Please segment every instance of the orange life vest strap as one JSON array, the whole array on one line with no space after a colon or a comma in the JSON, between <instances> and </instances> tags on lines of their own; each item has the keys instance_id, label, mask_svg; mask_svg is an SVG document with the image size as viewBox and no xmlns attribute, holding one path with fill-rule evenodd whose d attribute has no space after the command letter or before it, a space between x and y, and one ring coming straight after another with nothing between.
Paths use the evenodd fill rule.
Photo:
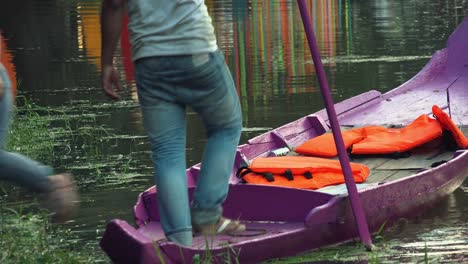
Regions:
<instances>
[{"instance_id":1,"label":"orange life vest strap","mask_svg":"<svg viewBox=\"0 0 468 264\"><path fill-rule=\"evenodd\" d=\"M279 157L260 158L254 159L251 165L247 169L243 168L238 171L238 176L248 183L255 184L260 184L295 188L308 189L316 189L331 185L340 184L345 182L343 173L339 161L327 159L301 156L285 156ZM362 164L355 163L351 163L351 167L354 179L358 183L365 181L369 175L370 171L368 167Z\"/></svg>"},{"instance_id":2,"label":"orange life vest strap","mask_svg":"<svg viewBox=\"0 0 468 264\"><path fill-rule=\"evenodd\" d=\"M449 131L455 140L458 146L462 149L467 149L468 147L468 140L461 130L457 127L451 118L436 105L435 104L432 108L433 113L444 129Z\"/></svg>"}]
</instances>

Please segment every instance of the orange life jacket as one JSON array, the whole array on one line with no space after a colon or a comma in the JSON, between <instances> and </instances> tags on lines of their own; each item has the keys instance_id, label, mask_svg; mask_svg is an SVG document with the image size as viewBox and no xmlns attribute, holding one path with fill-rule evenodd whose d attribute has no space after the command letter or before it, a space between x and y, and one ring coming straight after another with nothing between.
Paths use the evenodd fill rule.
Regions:
<instances>
[{"instance_id":1,"label":"orange life jacket","mask_svg":"<svg viewBox=\"0 0 468 264\"><path fill-rule=\"evenodd\" d=\"M442 128L440 124L437 120L430 118L426 115L420 115L415 121L403 128L396 129L379 127L365 127L366 134L367 134L363 140L357 143L352 145L352 154L382 154L401 153L406 152L418 146L422 145L439 137L442 136Z\"/></svg>"},{"instance_id":2,"label":"orange life jacket","mask_svg":"<svg viewBox=\"0 0 468 264\"><path fill-rule=\"evenodd\" d=\"M380 126L370 126L343 131L342 133L346 148L352 147L352 154L389 154L406 152L414 148L430 141L442 135L442 127L438 121L430 118L426 115L421 115L410 124L403 128L387 128ZM295 149L296 152L302 154L323 157L335 157L337 152L331 132L307 141Z\"/></svg>"},{"instance_id":3,"label":"orange life jacket","mask_svg":"<svg viewBox=\"0 0 468 264\"><path fill-rule=\"evenodd\" d=\"M459 147L463 149L467 149L468 147L468 140L463 133L455 124L446 113L441 110L436 104L432 108L432 112L445 130L449 131Z\"/></svg>"},{"instance_id":4,"label":"orange life jacket","mask_svg":"<svg viewBox=\"0 0 468 264\"><path fill-rule=\"evenodd\" d=\"M338 155L334 138L332 133L326 133L319 136L309 140L305 142L294 150L296 152L305 155L310 155L314 156L330 158L334 157ZM350 147L354 144L364 139L364 134L362 128L356 128L358 129L353 129L342 131L342 135L346 148Z\"/></svg>"},{"instance_id":5,"label":"orange life jacket","mask_svg":"<svg viewBox=\"0 0 468 264\"><path fill-rule=\"evenodd\" d=\"M241 168L236 175L248 183L288 187L306 189L316 189L331 185L341 184L345 182L343 173L340 164L339 160L333 160L320 158L301 156L284 156L280 157L256 158L248 168ZM359 183L365 181L369 175L370 171L368 167L362 164L355 163L351 163L352 173L355 181Z\"/></svg>"}]
</instances>

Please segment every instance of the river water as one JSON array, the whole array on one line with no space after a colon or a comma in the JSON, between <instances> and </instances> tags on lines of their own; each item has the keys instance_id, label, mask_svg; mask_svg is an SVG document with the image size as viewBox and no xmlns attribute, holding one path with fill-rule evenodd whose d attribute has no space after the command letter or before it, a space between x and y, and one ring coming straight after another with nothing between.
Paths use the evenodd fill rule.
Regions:
<instances>
[{"instance_id":1,"label":"river water","mask_svg":"<svg viewBox=\"0 0 468 264\"><path fill-rule=\"evenodd\" d=\"M82 195L82 208L76 220L66 225L96 256L96 262L110 262L97 246L106 222L113 218L132 220L131 209L139 193L152 185L150 151L142 125L133 77L125 50L119 47L115 62L121 73L121 79L126 89L120 102L111 102L102 94L99 82L100 40L99 17L100 2L95 0L23 0L0 3L0 27L3 36L2 61L8 61L7 66L17 78L18 107L32 106L33 110L48 118L53 136L53 157L43 157L44 161L61 170L71 170L77 177ZM339 101L372 89L385 92L408 80L424 66L434 51L444 48L448 37L468 12L468 0L377 0L373 1L341 0L308 1L334 100ZM210 1L206 2L212 16L220 48L224 53L236 83L242 106L244 121L241 143L254 136L323 108L319 91L298 10L295 1ZM398 263L422 262L426 251L430 262L458 263L468 260L468 232L467 221L468 181L435 208L417 220L402 224L384 233L377 243L379 250L377 256L381 262ZM291 258L275 262L294 263L324 259L343 262L369 258L355 244L351 244ZM188 123L187 156L188 166L199 162L205 141L204 131L197 117L189 111Z\"/></svg>"}]
</instances>

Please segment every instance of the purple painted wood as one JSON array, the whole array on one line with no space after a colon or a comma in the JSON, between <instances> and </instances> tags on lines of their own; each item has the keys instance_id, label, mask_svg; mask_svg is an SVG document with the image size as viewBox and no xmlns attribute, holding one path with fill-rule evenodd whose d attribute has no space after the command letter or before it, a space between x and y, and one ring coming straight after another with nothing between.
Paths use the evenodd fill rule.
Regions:
<instances>
[{"instance_id":1,"label":"purple painted wood","mask_svg":"<svg viewBox=\"0 0 468 264\"><path fill-rule=\"evenodd\" d=\"M138 197L137 202L133 209L133 214L135 219L135 223L140 226L144 225L145 223L149 221L150 218L148 214L146 209L143 204L142 197L144 193L141 193Z\"/></svg>"},{"instance_id":2,"label":"purple painted wood","mask_svg":"<svg viewBox=\"0 0 468 264\"><path fill-rule=\"evenodd\" d=\"M460 77L456 81L448 90L448 96L450 115L452 120L457 124L463 126L468 126L468 66L464 67L464 71Z\"/></svg>"},{"instance_id":3,"label":"purple painted wood","mask_svg":"<svg viewBox=\"0 0 468 264\"><path fill-rule=\"evenodd\" d=\"M328 201L327 203L316 207L311 210L307 215L305 219L305 225L308 227L313 227L316 225L336 222L339 220L338 217L341 213L340 210L342 210L342 197L336 196Z\"/></svg>"},{"instance_id":4,"label":"purple painted wood","mask_svg":"<svg viewBox=\"0 0 468 264\"><path fill-rule=\"evenodd\" d=\"M343 242L356 238L358 234L348 196L334 196L318 192L285 188L240 184L234 173L231 177L230 194L224 206L226 216L248 220L247 227L261 229L265 232L252 237L238 237L216 236L210 245L211 253L215 255L217 262L224 262L228 254L242 263L256 263L267 259L292 255L311 249ZM434 100L450 101L444 110L449 111L458 124L468 121L466 114L466 64L465 55L461 54L459 59L453 54L453 59L449 59L447 54L465 52L453 43L449 43L449 48L436 53L422 71L409 81L392 91L381 96L376 92L370 92L350 99L338 104L340 121L352 125L358 125L360 120L364 119L385 122L402 122L411 118L403 116L396 118L381 115L392 113L395 109L384 109L394 101L403 101L413 93L421 95L425 94ZM451 193L462 184L468 175L468 150L458 150L447 163L395 181L383 182L378 185L360 190L359 195L368 218L370 232L376 232L384 222L387 227L399 218L415 216L431 207L444 196ZM164 258L165 263L190 263L195 255L203 255L205 251L205 238L196 236L193 248L180 248L174 244L163 240L163 233L160 225L156 199L157 195L156 187L152 187L140 195L134 209L136 228L121 220L114 220L109 223L100 244L112 260L118 263L161 263L160 257ZM309 118L310 125L303 118L275 130L276 136L262 135L250 144L239 146L236 156L235 169L243 163L259 155L264 155L280 145L279 139L284 139L289 144L296 145L307 139L301 135L307 134L311 137L321 134L326 127L325 122L328 118L321 111ZM468 19L463 23L450 39L466 43L468 39ZM195 184L199 168L199 164L186 170L191 193ZM445 85L444 92L426 92L436 88L430 83ZM453 64L455 75L447 73L449 63ZM364 112L366 107L374 108L376 112ZM405 105L408 112L412 110L413 105ZM432 105L427 101L416 106ZM261 152L255 149L261 147Z\"/></svg>"},{"instance_id":5,"label":"purple painted wood","mask_svg":"<svg viewBox=\"0 0 468 264\"><path fill-rule=\"evenodd\" d=\"M277 224L268 221L271 214L266 212L265 224L260 223L248 224L248 228L265 228L269 234L252 238L247 237L230 239L226 237L215 237L215 244L210 248L213 255L217 256L222 263L228 253L243 263L255 263L266 259L291 255L310 249L347 241L356 237L358 233L354 224L352 212L347 199L338 198L336 215L331 215L321 219L317 219L308 227L295 219L286 223L281 222ZM442 197L454 191L464 180L468 174L468 151L464 151L457 157L434 169L425 171L398 181L384 184L359 192L368 215L372 216L369 220L369 227L373 232L377 231L384 222L389 226L400 217L412 217L427 209ZM150 247L150 238L156 239L160 237L162 232L158 223L150 223L137 230L130 226L125 221L113 221L109 225L100 244L113 260L120 260L119 263L159 263L159 256L155 255L154 245ZM182 258L189 262L196 254L203 255L205 250L202 246L204 239L199 237L193 248L180 248L172 243L162 241L157 243L160 250L166 258L166 263L182 263ZM283 192L277 190L272 193L264 193L271 188L260 188L252 192L257 197L269 195L280 196L285 202L302 201L302 205L306 204L308 198L313 197L318 193L311 191L298 191L300 195L288 188ZM244 192L233 191L227 204L234 203L238 204L243 198ZM296 210L296 205L278 210L287 215L292 210ZM229 249L218 244L231 242ZM152 190L143 195L148 196L156 193ZM236 185L239 191L244 188ZM248 206L252 210L257 209L252 206ZM259 201L257 206L263 206Z\"/></svg>"},{"instance_id":6,"label":"purple painted wood","mask_svg":"<svg viewBox=\"0 0 468 264\"><path fill-rule=\"evenodd\" d=\"M249 161L257 157L265 156L273 149L285 147L296 147L307 139L323 134L328 130L328 127L324 121L320 119L320 117L314 115L310 115L299 119L288 124L282 126L271 131L248 140L248 144L243 145L239 149Z\"/></svg>"},{"instance_id":7,"label":"purple painted wood","mask_svg":"<svg viewBox=\"0 0 468 264\"><path fill-rule=\"evenodd\" d=\"M327 202L335 196L323 193L297 189L245 184L240 184L236 185L231 185L229 191L229 195L223 207L223 213L228 217L236 219L238 218L249 221L303 221L308 212L314 208ZM142 194L142 207L151 209L148 215L150 221L159 221L157 198L157 192L154 187ZM192 199L194 188L189 188L189 195Z\"/></svg>"},{"instance_id":8,"label":"purple painted wood","mask_svg":"<svg viewBox=\"0 0 468 264\"><path fill-rule=\"evenodd\" d=\"M362 105L368 105L374 102L374 101L379 102L381 101L381 93L372 89L371 91L358 95L354 97L335 104L335 108L338 115L340 117L344 116L350 111L357 108L363 110ZM326 109L322 109L314 114L318 116L323 120L329 124L329 119L327 114Z\"/></svg>"},{"instance_id":9,"label":"purple painted wood","mask_svg":"<svg viewBox=\"0 0 468 264\"><path fill-rule=\"evenodd\" d=\"M324 133L328 128L317 116L310 116L304 117L275 129L272 131L256 137L247 141L250 144L254 144L267 143L275 140L274 134L285 142L289 145L294 145L294 142L290 142L296 140L300 135L304 134L310 138L310 136L316 136ZM282 147L284 146L280 140L277 146Z\"/></svg>"},{"instance_id":10,"label":"purple painted wood","mask_svg":"<svg viewBox=\"0 0 468 264\"><path fill-rule=\"evenodd\" d=\"M309 15L307 6L305 0L298 0L299 8L307 37L318 79L320 86L322 96L326 107L332 130L333 136L338 154L350 200L360 237L362 242L368 249L372 249L372 243L367 223L366 217L359 198L355 182L353 176L349 159L341 132L330 91L326 75L322 63L311 20Z\"/></svg>"},{"instance_id":11,"label":"purple painted wood","mask_svg":"<svg viewBox=\"0 0 468 264\"><path fill-rule=\"evenodd\" d=\"M100 242L101 247L104 249L109 248L111 253L109 256L114 262L118 263L159 263L161 262L154 249L152 240L146 236L136 231L134 227L130 226L127 222L120 220L112 220L107 226L103 238ZM165 259L170 261L169 257Z\"/></svg>"},{"instance_id":12,"label":"purple painted wood","mask_svg":"<svg viewBox=\"0 0 468 264\"><path fill-rule=\"evenodd\" d=\"M387 124L398 125L406 125L419 115L423 113L429 114L433 105L436 104L443 108L447 106L450 99L450 108L453 120L458 125L468 126L468 90L467 81L468 61L466 49L468 45L468 17L462 23L449 38L448 44L446 49L436 52L424 68L414 77L397 88L384 94L380 100L371 101L338 116L339 120L342 125L354 125L358 126ZM414 115L408 115L408 113L414 113ZM448 93L450 97L445 96Z\"/></svg>"},{"instance_id":13,"label":"purple painted wood","mask_svg":"<svg viewBox=\"0 0 468 264\"><path fill-rule=\"evenodd\" d=\"M423 70L414 77L396 89L385 94L378 100L366 103L339 116L340 123L343 125L354 125L358 126L390 124L395 125L405 125L412 121L419 115L425 113L430 113L433 104L437 104L441 107L447 106L446 90L456 79L455 77L449 78L444 74L447 62L447 52L443 51L435 54L428 64L423 69ZM413 115L408 115L408 113L413 113Z\"/></svg>"},{"instance_id":14,"label":"purple painted wood","mask_svg":"<svg viewBox=\"0 0 468 264\"><path fill-rule=\"evenodd\" d=\"M459 75L460 71L466 70L466 67L468 67L468 52L466 52L468 45L468 27L464 26L468 23L468 17L465 17L464 21L461 24L451 35L449 38L447 46L448 46L448 62L447 73L454 75Z\"/></svg>"}]
</instances>

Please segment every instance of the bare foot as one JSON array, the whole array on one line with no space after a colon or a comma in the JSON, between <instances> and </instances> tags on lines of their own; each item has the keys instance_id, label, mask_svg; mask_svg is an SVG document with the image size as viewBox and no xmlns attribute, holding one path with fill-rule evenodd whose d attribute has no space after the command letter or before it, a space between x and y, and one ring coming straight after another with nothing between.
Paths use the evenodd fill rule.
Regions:
<instances>
[{"instance_id":1,"label":"bare foot","mask_svg":"<svg viewBox=\"0 0 468 264\"><path fill-rule=\"evenodd\" d=\"M63 223L71 219L75 215L77 210L79 206L79 194L77 193L72 174L63 173L65 174L59 174L48 177L51 183L51 190L47 196L46 206L55 214L52 217L52 222Z\"/></svg>"}]
</instances>

